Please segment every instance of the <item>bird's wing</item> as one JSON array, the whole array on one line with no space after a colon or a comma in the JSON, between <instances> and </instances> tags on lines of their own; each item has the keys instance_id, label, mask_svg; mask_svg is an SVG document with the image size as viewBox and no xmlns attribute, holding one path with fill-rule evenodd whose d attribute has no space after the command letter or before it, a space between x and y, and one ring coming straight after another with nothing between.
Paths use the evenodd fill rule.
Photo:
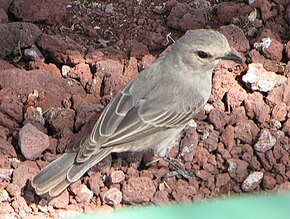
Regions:
<instances>
[{"instance_id":1,"label":"bird's wing","mask_svg":"<svg viewBox=\"0 0 290 219\"><path fill-rule=\"evenodd\" d=\"M77 159L80 163L85 160L93 154L97 150L101 148L109 147L134 141L144 138L162 130L174 127L183 127L192 117L196 110L191 108L186 111L167 110L170 107L163 106L160 108L155 105L146 98L136 101L130 92L131 82L119 93L116 96L105 109L92 131L90 138L91 139L89 144L84 144L79 153Z\"/></svg>"}]
</instances>

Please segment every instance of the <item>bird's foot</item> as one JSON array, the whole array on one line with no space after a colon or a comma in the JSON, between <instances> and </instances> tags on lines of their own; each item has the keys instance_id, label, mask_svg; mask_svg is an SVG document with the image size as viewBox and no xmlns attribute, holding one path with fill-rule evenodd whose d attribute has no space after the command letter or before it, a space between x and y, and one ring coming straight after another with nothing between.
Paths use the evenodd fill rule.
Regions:
<instances>
[{"instance_id":1,"label":"bird's foot","mask_svg":"<svg viewBox=\"0 0 290 219\"><path fill-rule=\"evenodd\" d=\"M165 179L178 175L180 175L186 179L188 179L192 177L193 175L194 174L190 171L185 170L180 164L176 162L171 158L168 156L164 156L163 159L164 160L170 164L175 170L170 172L166 174L161 178Z\"/></svg>"}]
</instances>

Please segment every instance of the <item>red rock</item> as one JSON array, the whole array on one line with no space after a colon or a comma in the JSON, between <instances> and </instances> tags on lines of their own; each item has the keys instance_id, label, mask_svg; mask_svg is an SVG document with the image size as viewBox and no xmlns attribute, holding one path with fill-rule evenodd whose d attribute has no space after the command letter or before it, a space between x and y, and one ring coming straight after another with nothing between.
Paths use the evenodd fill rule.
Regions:
<instances>
[{"instance_id":1,"label":"red rock","mask_svg":"<svg viewBox=\"0 0 290 219\"><path fill-rule=\"evenodd\" d=\"M219 188L225 186L229 184L231 179L228 173L223 173L216 175L216 187Z\"/></svg>"},{"instance_id":2,"label":"red rock","mask_svg":"<svg viewBox=\"0 0 290 219\"><path fill-rule=\"evenodd\" d=\"M138 72L138 65L137 67L138 62L136 58L134 57L130 57L128 64L125 67L124 75L125 79L126 82L130 81Z\"/></svg>"},{"instance_id":3,"label":"red rock","mask_svg":"<svg viewBox=\"0 0 290 219\"><path fill-rule=\"evenodd\" d=\"M238 18L248 16L253 10L253 8L247 5L239 3L231 2L225 2L218 4L217 11L217 19L223 24L227 24L231 23L234 19L234 18Z\"/></svg>"},{"instance_id":4,"label":"red rock","mask_svg":"<svg viewBox=\"0 0 290 219\"><path fill-rule=\"evenodd\" d=\"M133 57L137 58L138 59L142 59L143 56L149 54L149 51L146 45L142 43L135 40L128 40L124 43L126 43L126 49L130 54L130 58Z\"/></svg>"},{"instance_id":5,"label":"red rock","mask_svg":"<svg viewBox=\"0 0 290 219\"><path fill-rule=\"evenodd\" d=\"M289 26L290 24L290 4L288 4L285 11L286 11L285 14L285 18Z\"/></svg>"},{"instance_id":6,"label":"red rock","mask_svg":"<svg viewBox=\"0 0 290 219\"><path fill-rule=\"evenodd\" d=\"M14 197L22 195L21 194L21 190L20 186L17 185L12 183L13 184L9 184L6 189L10 196Z\"/></svg>"},{"instance_id":7,"label":"red rock","mask_svg":"<svg viewBox=\"0 0 290 219\"><path fill-rule=\"evenodd\" d=\"M223 26L219 28L219 30L222 34L226 35L225 36L228 40L231 47L236 49L239 52L243 52L243 53L247 52L250 48L249 42L245 35L244 34L243 30L237 26L233 25L226 25L228 26Z\"/></svg>"},{"instance_id":8,"label":"red rock","mask_svg":"<svg viewBox=\"0 0 290 219\"><path fill-rule=\"evenodd\" d=\"M2 88L9 87L13 89L22 98L27 97L33 90L37 90L39 95L41 96L36 103L36 107L37 106L41 107L44 112L50 107L54 107L61 106L63 99L69 99L72 95L76 93L81 93L85 92L73 81L68 82L68 81L55 75L53 75L48 72L43 71L39 70L26 71L22 69L11 69L7 70L0 71L0 79L1 77L0 85Z\"/></svg>"},{"instance_id":9,"label":"red rock","mask_svg":"<svg viewBox=\"0 0 290 219\"><path fill-rule=\"evenodd\" d=\"M103 194L102 199L104 203L111 205L117 205L121 203L122 199L122 193L116 188L111 188Z\"/></svg>"},{"instance_id":10,"label":"red rock","mask_svg":"<svg viewBox=\"0 0 290 219\"><path fill-rule=\"evenodd\" d=\"M157 191L154 196L151 200L153 203L157 204L169 202L169 198L168 195L169 197L168 191L164 190L160 191Z\"/></svg>"},{"instance_id":11,"label":"red rock","mask_svg":"<svg viewBox=\"0 0 290 219\"><path fill-rule=\"evenodd\" d=\"M11 205L14 209L16 212L16 213L20 213L21 210L24 210L25 213L30 213L32 212L31 208L27 205L26 200L22 197L20 196L16 196L18 197L15 197L12 203L11 204Z\"/></svg>"},{"instance_id":12,"label":"red rock","mask_svg":"<svg viewBox=\"0 0 290 219\"><path fill-rule=\"evenodd\" d=\"M89 187L91 191L93 191L94 194L98 196L100 193L100 188L105 186L104 185L104 184L101 178L101 174L99 172L95 172L97 173L92 174L89 179Z\"/></svg>"},{"instance_id":13,"label":"red rock","mask_svg":"<svg viewBox=\"0 0 290 219\"><path fill-rule=\"evenodd\" d=\"M26 185L27 181L30 181L39 170L39 169L36 163L32 161L25 161L20 163L19 163L18 167L14 170L13 174L12 183L19 186L22 190Z\"/></svg>"},{"instance_id":14,"label":"red rock","mask_svg":"<svg viewBox=\"0 0 290 219\"><path fill-rule=\"evenodd\" d=\"M242 160L234 158L232 158L228 160L229 167L228 168L229 176L230 174L231 178L238 182L242 182L246 179L248 175L248 171L247 169L249 165L248 163Z\"/></svg>"},{"instance_id":15,"label":"red rock","mask_svg":"<svg viewBox=\"0 0 290 219\"><path fill-rule=\"evenodd\" d=\"M84 57L83 51L81 46L70 38L66 36L67 37L64 37L56 35L52 35L42 34L38 40L37 42L37 46L42 50L45 57L50 59L59 64L74 65L85 62Z\"/></svg>"},{"instance_id":16,"label":"red rock","mask_svg":"<svg viewBox=\"0 0 290 219\"><path fill-rule=\"evenodd\" d=\"M93 195L93 192L91 190L90 191L86 185L83 184L82 185L80 180L79 180L69 186L71 190L75 196L76 201L79 203L83 203L88 202L92 199Z\"/></svg>"},{"instance_id":17,"label":"red rock","mask_svg":"<svg viewBox=\"0 0 290 219\"><path fill-rule=\"evenodd\" d=\"M272 174L268 172L265 172L263 178L262 183L263 189L267 190L271 190L275 187L276 183L276 181Z\"/></svg>"},{"instance_id":18,"label":"red rock","mask_svg":"<svg viewBox=\"0 0 290 219\"><path fill-rule=\"evenodd\" d=\"M0 3L0 8L3 8L7 13L9 8L9 7L11 3L13 0L1 0Z\"/></svg>"},{"instance_id":19,"label":"red rock","mask_svg":"<svg viewBox=\"0 0 290 219\"><path fill-rule=\"evenodd\" d=\"M273 16L271 9L271 5L270 2L261 0L254 0L256 1L252 1L249 5L256 8L260 9L261 13L262 13L262 17L263 21L265 21Z\"/></svg>"},{"instance_id":20,"label":"red rock","mask_svg":"<svg viewBox=\"0 0 290 219\"><path fill-rule=\"evenodd\" d=\"M273 136L272 135L268 129L262 129L259 134L258 137L258 139L254 146L255 150L259 152L265 152L269 150L274 146L276 142L276 138Z\"/></svg>"},{"instance_id":21,"label":"red rock","mask_svg":"<svg viewBox=\"0 0 290 219\"><path fill-rule=\"evenodd\" d=\"M242 121L237 121L237 123L235 127L235 138L240 140L244 143L251 144L253 143L259 131L259 129L255 123L251 120L240 120Z\"/></svg>"},{"instance_id":22,"label":"red rock","mask_svg":"<svg viewBox=\"0 0 290 219\"><path fill-rule=\"evenodd\" d=\"M191 185L187 182L181 179L176 182L176 187L173 191L172 194L175 200L178 201L187 201L191 200L194 195L197 194L198 188L197 188L193 185Z\"/></svg>"},{"instance_id":23,"label":"red rock","mask_svg":"<svg viewBox=\"0 0 290 219\"><path fill-rule=\"evenodd\" d=\"M62 1L54 0L50 1L40 0L33 0L29 3L32 3L27 5L25 0L17 0L13 1L9 9L11 13L13 13L14 16L23 21L29 22L33 22L46 21L53 23L54 22L59 22L61 19L65 14L68 2L70 1L66 0L60 0Z\"/></svg>"},{"instance_id":24,"label":"red rock","mask_svg":"<svg viewBox=\"0 0 290 219\"><path fill-rule=\"evenodd\" d=\"M13 169L4 168L0 168L0 181L3 182L5 181L10 182L12 173L13 173Z\"/></svg>"},{"instance_id":25,"label":"red rock","mask_svg":"<svg viewBox=\"0 0 290 219\"><path fill-rule=\"evenodd\" d=\"M0 155L4 156L2 155L4 155L8 157L17 157L16 152L14 148L11 143L1 138L0 139Z\"/></svg>"},{"instance_id":26,"label":"red rock","mask_svg":"<svg viewBox=\"0 0 290 219\"><path fill-rule=\"evenodd\" d=\"M287 42L285 50L286 50L286 55L287 55L288 60L290 60L290 40ZM290 6L289 6L289 11L290 11ZM289 13L290 14L290 12ZM289 4L290 5L290 4ZM290 22L289 23L290 23Z\"/></svg>"},{"instance_id":27,"label":"red rock","mask_svg":"<svg viewBox=\"0 0 290 219\"><path fill-rule=\"evenodd\" d=\"M22 153L26 159L33 160L39 157L43 151L47 149L48 148L50 143L48 135L38 130L36 127L29 123L28 123L22 127L19 133L19 138L18 140L20 148Z\"/></svg>"},{"instance_id":28,"label":"red rock","mask_svg":"<svg viewBox=\"0 0 290 219\"><path fill-rule=\"evenodd\" d=\"M153 197L156 191L156 188L153 182L150 178L146 177L138 177L136 178L131 178L123 184L122 192L123 194L123 201L126 203L131 203L129 204L138 203L149 202Z\"/></svg>"},{"instance_id":29,"label":"red rock","mask_svg":"<svg viewBox=\"0 0 290 219\"><path fill-rule=\"evenodd\" d=\"M119 183L121 182L125 179L125 175L123 171L119 170L120 171L112 171L110 174L110 179L112 183Z\"/></svg>"},{"instance_id":30,"label":"red rock","mask_svg":"<svg viewBox=\"0 0 290 219\"><path fill-rule=\"evenodd\" d=\"M199 137L195 129L191 128L189 129L188 129L183 137L180 142L179 149L180 147L180 156L182 156L183 160L187 162L191 162L193 158L194 155L193 152L194 149L198 144Z\"/></svg>"},{"instance_id":31,"label":"red rock","mask_svg":"<svg viewBox=\"0 0 290 219\"><path fill-rule=\"evenodd\" d=\"M235 137L235 128L232 126L230 125L225 128L225 129L222 133L221 138L220 136L220 141L224 143L224 144L228 150L232 150L231 149L235 144L234 135Z\"/></svg>"},{"instance_id":32,"label":"red rock","mask_svg":"<svg viewBox=\"0 0 290 219\"><path fill-rule=\"evenodd\" d=\"M284 121L286 120L287 112L287 107L286 103L282 102L282 103L275 105L273 109L271 115L272 113L272 118L279 121Z\"/></svg>"},{"instance_id":33,"label":"red rock","mask_svg":"<svg viewBox=\"0 0 290 219\"><path fill-rule=\"evenodd\" d=\"M12 69L16 68L16 67L8 62L8 61L0 59L0 71L5 70Z\"/></svg>"},{"instance_id":34,"label":"red rock","mask_svg":"<svg viewBox=\"0 0 290 219\"><path fill-rule=\"evenodd\" d=\"M96 71L95 75L100 77L103 82L103 94L102 92L101 96L109 95L107 96L113 96L120 90L124 87L125 83L125 81L122 75L123 73L123 65L119 62L114 60L108 59L107 60L97 61L95 65Z\"/></svg>"},{"instance_id":35,"label":"red rock","mask_svg":"<svg viewBox=\"0 0 290 219\"><path fill-rule=\"evenodd\" d=\"M264 102L263 98L264 98L262 94L257 92L255 92L253 93L248 95L248 97L245 101L245 108L247 115L249 118L258 120L261 124L266 123L264 122L269 122L270 118L269 113L270 115L270 107Z\"/></svg>"},{"instance_id":36,"label":"red rock","mask_svg":"<svg viewBox=\"0 0 290 219\"><path fill-rule=\"evenodd\" d=\"M242 187L243 191L248 192L252 192L256 189L257 189L263 178L263 172L252 172L252 174L251 172L244 181L242 185Z\"/></svg>"},{"instance_id":37,"label":"red rock","mask_svg":"<svg viewBox=\"0 0 290 219\"><path fill-rule=\"evenodd\" d=\"M226 94L230 105L232 108L236 108L240 106L242 103L247 97L247 92L241 87L236 79L236 74L232 73L234 72L229 72L228 67L229 66L233 66L231 67L235 68L233 63L226 62L222 62L215 68L215 72L213 76L213 84L212 93L210 99L214 101L222 100Z\"/></svg>"},{"instance_id":38,"label":"red rock","mask_svg":"<svg viewBox=\"0 0 290 219\"><path fill-rule=\"evenodd\" d=\"M0 23L8 23L9 19L8 20L8 16L4 9L0 7Z\"/></svg>"},{"instance_id":39,"label":"red rock","mask_svg":"<svg viewBox=\"0 0 290 219\"><path fill-rule=\"evenodd\" d=\"M44 133L48 134L47 133L47 131L45 127L44 128L45 123L45 119L43 117L42 111L40 107L37 107L31 106L27 108L26 107L26 111L24 115L24 120L23 124L25 124L29 123L36 127L37 128Z\"/></svg>"},{"instance_id":40,"label":"red rock","mask_svg":"<svg viewBox=\"0 0 290 219\"><path fill-rule=\"evenodd\" d=\"M258 50L254 49L253 49L249 52L249 56L251 59L252 63L261 63L263 66L267 71L278 72L279 69L277 65L277 61L274 61L266 58L259 53Z\"/></svg>"},{"instance_id":41,"label":"red rock","mask_svg":"<svg viewBox=\"0 0 290 219\"><path fill-rule=\"evenodd\" d=\"M139 70L142 70L146 68L152 63L156 60L156 57L150 54L146 55L142 58L141 63L141 69Z\"/></svg>"},{"instance_id":42,"label":"red rock","mask_svg":"<svg viewBox=\"0 0 290 219\"><path fill-rule=\"evenodd\" d=\"M288 120L283 124L282 131L285 132L289 137L290 135L290 120Z\"/></svg>"},{"instance_id":43,"label":"red rock","mask_svg":"<svg viewBox=\"0 0 290 219\"><path fill-rule=\"evenodd\" d=\"M46 112L44 116L48 124L50 129L55 133L57 133L66 128L73 130L74 124L75 111L71 109L55 108L52 107Z\"/></svg>"},{"instance_id":44,"label":"red rock","mask_svg":"<svg viewBox=\"0 0 290 219\"><path fill-rule=\"evenodd\" d=\"M205 27L208 20L207 15L207 10L205 9L193 9L188 13L184 14L183 16L178 22L179 29L182 31L186 31L192 29L204 28Z\"/></svg>"},{"instance_id":45,"label":"red rock","mask_svg":"<svg viewBox=\"0 0 290 219\"><path fill-rule=\"evenodd\" d=\"M214 130L215 131L212 131L208 137L204 141L204 146L209 152L213 152L213 151L217 150L217 148L219 137L219 132L218 132Z\"/></svg>"},{"instance_id":46,"label":"red rock","mask_svg":"<svg viewBox=\"0 0 290 219\"><path fill-rule=\"evenodd\" d=\"M216 108L214 109L210 112L209 117L210 122L214 125L216 130L220 131L224 130L225 125L228 123L229 119L228 115L223 111L219 109Z\"/></svg>"},{"instance_id":47,"label":"red rock","mask_svg":"<svg viewBox=\"0 0 290 219\"><path fill-rule=\"evenodd\" d=\"M69 194L67 190L64 190L60 195L52 199L48 204L49 206L53 206L55 208L66 208L69 203Z\"/></svg>"},{"instance_id":48,"label":"red rock","mask_svg":"<svg viewBox=\"0 0 290 219\"><path fill-rule=\"evenodd\" d=\"M102 160L94 166L88 171L89 176L90 175L97 172L101 172L103 174L109 174L109 172L111 167L112 161L112 157L113 156L109 155L107 156Z\"/></svg>"},{"instance_id":49,"label":"red rock","mask_svg":"<svg viewBox=\"0 0 290 219\"><path fill-rule=\"evenodd\" d=\"M262 54L266 56L266 58L277 61L279 62L282 58L283 46L283 44L277 40L273 38L267 37L268 38L263 38L262 37L261 42L256 42L254 45L255 48L259 50Z\"/></svg>"},{"instance_id":50,"label":"red rock","mask_svg":"<svg viewBox=\"0 0 290 219\"><path fill-rule=\"evenodd\" d=\"M85 63L81 63L79 64L78 64L68 72L68 76L75 79L80 81L80 82L84 88L88 85L86 84L92 83L93 74L91 72L89 65Z\"/></svg>"},{"instance_id":51,"label":"red rock","mask_svg":"<svg viewBox=\"0 0 290 219\"><path fill-rule=\"evenodd\" d=\"M282 84L282 85L276 87L271 91L269 93L266 98L266 102L269 106L274 107L274 106L279 104L282 102L286 103L287 106L290 106L290 93L288 92L290 89L290 79L288 78L287 77L287 82Z\"/></svg>"},{"instance_id":52,"label":"red rock","mask_svg":"<svg viewBox=\"0 0 290 219\"><path fill-rule=\"evenodd\" d=\"M41 30L35 25L31 23L19 22L11 22L13 23L1 24L0 25L0 39L1 43L0 48L0 58L4 58L8 55L12 53L14 49L18 47L18 43L20 42L20 48L27 47L28 47L34 44L41 33Z\"/></svg>"}]
</instances>

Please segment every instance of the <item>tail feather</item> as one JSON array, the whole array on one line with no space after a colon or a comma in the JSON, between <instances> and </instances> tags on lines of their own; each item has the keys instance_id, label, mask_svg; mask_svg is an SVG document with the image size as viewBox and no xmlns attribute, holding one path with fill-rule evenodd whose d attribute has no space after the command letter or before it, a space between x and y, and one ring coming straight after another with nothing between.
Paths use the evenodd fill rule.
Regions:
<instances>
[{"instance_id":1,"label":"tail feather","mask_svg":"<svg viewBox=\"0 0 290 219\"><path fill-rule=\"evenodd\" d=\"M72 165L68 171L67 175L67 179L72 182L74 182L80 178L86 171L99 162L103 159L109 154L111 153L111 149L106 149L108 148L100 150L96 155L91 156L90 159L89 159L83 163L76 163Z\"/></svg>"},{"instance_id":2,"label":"tail feather","mask_svg":"<svg viewBox=\"0 0 290 219\"><path fill-rule=\"evenodd\" d=\"M65 153L60 157L48 165L44 168L34 177L32 181L32 185L39 196L48 192L50 196L57 196L72 183L78 180L82 176L84 175L86 171L99 162L109 154L111 153L111 149L101 149L97 154L91 156L89 159L82 163L76 163L77 152L69 152Z\"/></svg>"}]
</instances>

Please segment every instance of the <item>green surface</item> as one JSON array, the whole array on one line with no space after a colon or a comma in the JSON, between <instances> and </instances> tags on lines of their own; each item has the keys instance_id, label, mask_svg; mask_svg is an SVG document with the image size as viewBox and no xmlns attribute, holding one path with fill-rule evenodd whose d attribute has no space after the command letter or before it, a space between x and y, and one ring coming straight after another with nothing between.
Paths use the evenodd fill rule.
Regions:
<instances>
[{"instance_id":1,"label":"green surface","mask_svg":"<svg viewBox=\"0 0 290 219\"><path fill-rule=\"evenodd\" d=\"M239 196L217 199L206 201L183 204L156 206L153 205L136 207L125 207L111 212L105 213L87 214L73 218L87 219L91 218L114 219L168 219L186 219L190 218L195 219L249 219L290 219L290 193L286 194L250 195Z\"/></svg>"}]
</instances>

